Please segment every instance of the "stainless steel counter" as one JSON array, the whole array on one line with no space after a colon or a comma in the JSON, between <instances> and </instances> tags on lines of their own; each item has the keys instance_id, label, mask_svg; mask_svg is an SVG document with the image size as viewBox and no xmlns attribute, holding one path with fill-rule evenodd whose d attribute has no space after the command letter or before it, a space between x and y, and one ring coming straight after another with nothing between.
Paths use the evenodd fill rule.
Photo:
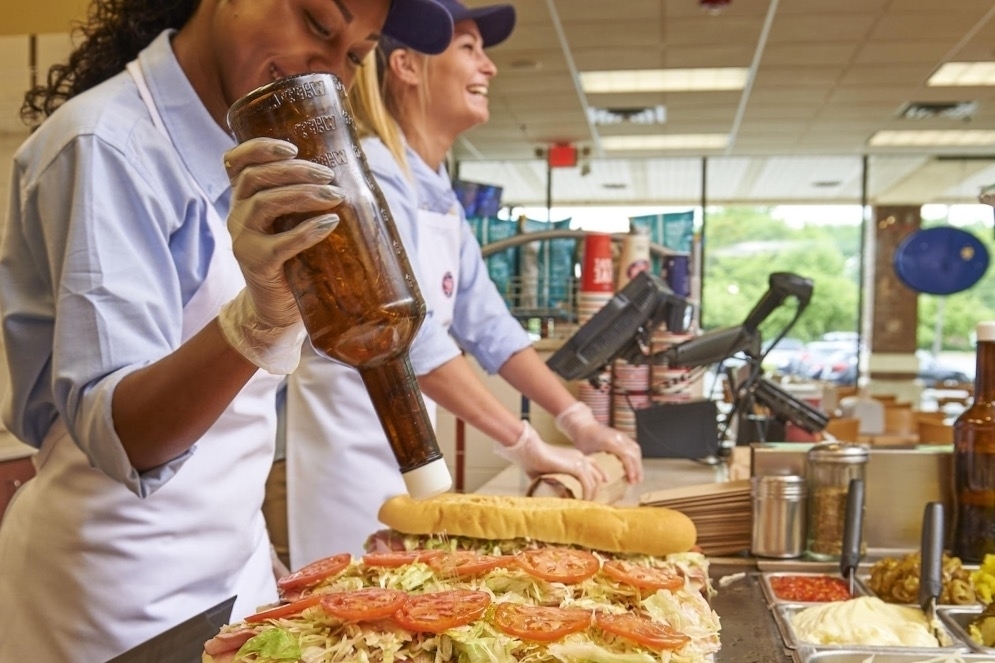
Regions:
<instances>
[{"instance_id":1,"label":"stainless steel counter","mask_svg":"<svg viewBox=\"0 0 995 663\"><path fill-rule=\"evenodd\" d=\"M715 656L716 663L789 663L792 658L782 638L765 599L756 568L752 560L720 560L713 560L710 566L710 575L718 591L711 601L712 607L719 616L721 627L720 633L721 649ZM735 579L721 587L722 578Z\"/></svg>"}]
</instances>

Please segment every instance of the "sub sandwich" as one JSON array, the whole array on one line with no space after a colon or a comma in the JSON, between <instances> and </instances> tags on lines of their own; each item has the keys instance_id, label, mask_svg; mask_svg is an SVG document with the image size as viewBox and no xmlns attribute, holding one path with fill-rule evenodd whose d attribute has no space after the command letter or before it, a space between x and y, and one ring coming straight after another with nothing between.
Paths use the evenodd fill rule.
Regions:
<instances>
[{"instance_id":1,"label":"sub sandwich","mask_svg":"<svg viewBox=\"0 0 995 663\"><path fill-rule=\"evenodd\" d=\"M669 544L649 543L650 537L640 534L635 551L617 550L623 546L611 537L592 547L592 536L607 531L590 512L570 538L555 525L520 530L511 516L494 507L525 508L551 522L553 507L560 501L561 522L574 522L574 512L587 503L569 500L526 498L485 498L453 495L422 502L394 498L384 505L379 517L395 531L371 538L371 551L359 559L344 553L317 561L279 580L282 602L225 628L204 646L204 663L328 663L340 661L409 662L461 661L471 663L570 661L704 663L719 647L719 620L707 603L707 565L703 554L688 551L694 543L693 524L689 536L679 514L666 516L675 530ZM487 519L505 523L506 531L482 530L468 513L487 511ZM640 549L650 545L679 549L652 555ZM405 511L412 506L431 520L421 521ZM416 531L397 532L397 526Z\"/></svg>"}]
</instances>

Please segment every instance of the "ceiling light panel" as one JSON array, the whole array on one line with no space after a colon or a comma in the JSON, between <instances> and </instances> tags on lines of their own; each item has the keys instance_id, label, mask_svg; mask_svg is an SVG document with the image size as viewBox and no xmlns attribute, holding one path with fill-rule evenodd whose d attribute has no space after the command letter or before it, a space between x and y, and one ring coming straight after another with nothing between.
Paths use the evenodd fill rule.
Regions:
<instances>
[{"instance_id":1,"label":"ceiling light panel","mask_svg":"<svg viewBox=\"0 0 995 663\"><path fill-rule=\"evenodd\" d=\"M745 68L700 68L696 69L651 69L580 72L581 84L586 94L661 92L740 90L745 87L749 70Z\"/></svg>"},{"instance_id":2,"label":"ceiling light panel","mask_svg":"<svg viewBox=\"0 0 995 663\"><path fill-rule=\"evenodd\" d=\"M910 131L877 131L868 142L869 146L882 147L922 147L953 146L966 147L995 145L995 131L981 130L938 130Z\"/></svg>"},{"instance_id":3,"label":"ceiling light panel","mask_svg":"<svg viewBox=\"0 0 995 663\"><path fill-rule=\"evenodd\" d=\"M625 135L603 136L601 140L602 148L606 151L641 150L680 150L703 149L724 149L728 143L728 134L669 134L667 135Z\"/></svg>"},{"instance_id":4,"label":"ceiling light panel","mask_svg":"<svg viewBox=\"0 0 995 663\"><path fill-rule=\"evenodd\" d=\"M927 81L927 86L995 86L995 62L949 62L942 65Z\"/></svg>"}]
</instances>

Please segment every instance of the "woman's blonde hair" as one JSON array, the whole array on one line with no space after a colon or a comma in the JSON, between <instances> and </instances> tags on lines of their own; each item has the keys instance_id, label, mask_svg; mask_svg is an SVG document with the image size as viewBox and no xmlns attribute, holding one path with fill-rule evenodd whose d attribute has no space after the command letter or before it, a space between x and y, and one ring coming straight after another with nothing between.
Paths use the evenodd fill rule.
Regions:
<instances>
[{"instance_id":1,"label":"woman's blonde hair","mask_svg":"<svg viewBox=\"0 0 995 663\"><path fill-rule=\"evenodd\" d=\"M411 175L405 149L406 142L398 120L402 111L400 101L402 94L400 84L391 73L389 65L389 52L381 45L367 56L360 67L349 94L350 104L361 137L375 136L380 139L395 158L406 174ZM431 58L407 48L410 57L425 58L425 75L417 91L418 99L423 108L427 106L428 98L427 80L431 70ZM391 52L400 46L396 45L389 47Z\"/></svg>"}]
</instances>

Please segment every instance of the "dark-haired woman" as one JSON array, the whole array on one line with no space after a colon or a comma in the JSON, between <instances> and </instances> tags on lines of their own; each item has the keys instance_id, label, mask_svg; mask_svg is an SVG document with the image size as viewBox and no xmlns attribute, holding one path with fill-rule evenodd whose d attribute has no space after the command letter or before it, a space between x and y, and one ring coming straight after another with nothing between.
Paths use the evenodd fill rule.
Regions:
<instances>
[{"instance_id":1,"label":"dark-haired woman","mask_svg":"<svg viewBox=\"0 0 995 663\"><path fill-rule=\"evenodd\" d=\"M296 159L292 146L279 140L254 140L234 148L224 117L233 100L278 77L310 71L331 71L351 82L356 65L374 48L381 32L404 39L431 53L444 49L451 39L451 18L431 0L95 0L80 44L66 64L52 68L46 85L27 94L24 115L44 121L15 155L9 214L0 253L0 307L12 383L3 419L20 439L36 447L36 475L15 495L0 528L0 661L95 662L106 660L235 595L234 619L276 598L267 534L260 509L275 438L274 399L277 382L297 364L304 332L282 275L282 262L331 233L337 220L318 212L343 197L326 168ZM269 234L270 222L291 207L317 215L290 233Z\"/></svg>"}]
</instances>

